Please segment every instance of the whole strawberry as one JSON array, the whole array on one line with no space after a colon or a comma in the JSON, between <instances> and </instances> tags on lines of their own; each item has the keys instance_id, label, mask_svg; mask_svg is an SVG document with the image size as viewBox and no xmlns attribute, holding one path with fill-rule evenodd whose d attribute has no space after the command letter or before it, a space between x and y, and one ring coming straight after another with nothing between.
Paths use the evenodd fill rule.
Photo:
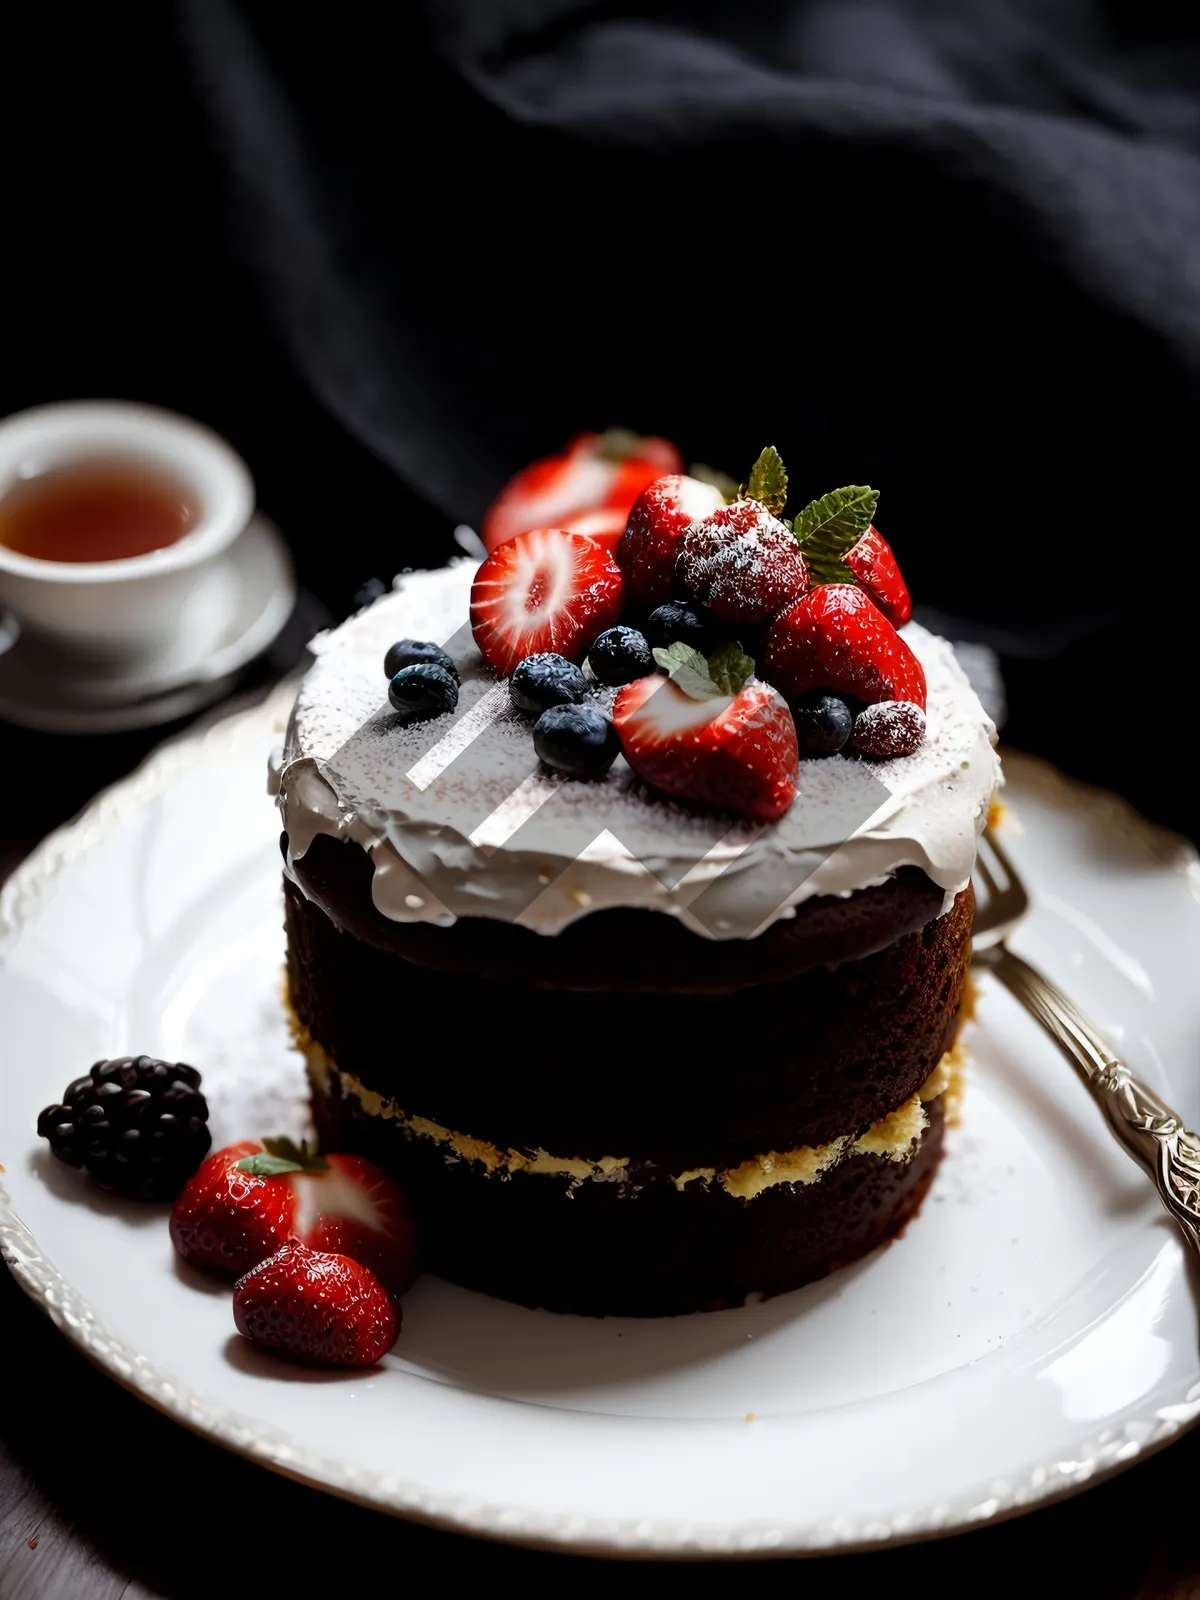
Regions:
<instances>
[{"instance_id":1,"label":"whole strawberry","mask_svg":"<svg viewBox=\"0 0 1200 1600\"><path fill-rule=\"evenodd\" d=\"M745 498L719 508L684 534L679 546L676 570L685 590L707 605L715 619L736 625L757 623L771 616L804 593L808 585L808 569L792 532L758 500Z\"/></svg>"},{"instance_id":2,"label":"whole strawberry","mask_svg":"<svg viewBox=\"0 0 1200 1600\"><path fill-rule=\"evenodd\" d=\"M480 534L489 553L520 533L539 527L563 527L616 544L631 507L645 486L664 473L679 472L682 462L677 449L665 439L638 436L620 428L601 433L583 433L572 439L561 453L535 461L516 474L499 493L484 516ZM604 519L587 526L574 520L595 512L609 513Z\"/></svg>"},{"instance_id":3,"label":"whole strawberry","mask_svg":"<svg viewBox=\"0 0 1200 1600\"><path fill-rule=\"evenodd\" d=\"M866 592L889 621L898 629L911 619L912 603L907 586L891 548L872 524L842 558L852 577Z\"/></svg>"},{"instance_id":4,"label":"whole strawberry","mask_svg":"<svg viewBox=\"0 0 1200 1600\"><path fill-rule=\"evenodd\" d=\"M677 643L666 649L655 649L655 659L666 675L653 674L622 687L614 703L613 718L627 762L643 780L668 795L726 808L753 819L774 821L788 809L795 795L799 751L790 710L776 689L752 678L753 662L734 645L723 646L707 659L685 644Z\"/></svg>"},{"instance_id":5,"label":"whole strawberry","mask_svg":"<svg viewBox=\"0 0 1200 1600\"><path fill-rule=\"evenodd\" d=\"M633 506L615 554L625 578L627 599L635 611L648 613L671 597L674 591L676 559L680 542L692 523L701 521L725 503L722 491L714 485L683 474L675 473L658 478L643 490Z\"/></svg>"},{"instance_id":6,"label":"whole strawberry","mask_svg":"<svg viewBox=\"0 0 1200 1600\"><path fill-rule=\"evenodd\" d=\"M793 520L794 534L809 568L810 583L854 583L861 587L889 622L898 628L910 619L912 610L910 595L891 548L871 522L878 502L878 493L867 485L853 485L834 490L804 507Z\"/></svg>"},{"instance_id":7,"label":"whole strawberry","mask_svg":"<svg viewBox=\"0 0 1200 1600\"><path fill-rule=\"evenodd\" d=\"M924 670L911 649L864 592L853 584L827 583L813 589L774 620L764 636L763 673L790 701L815 688L830 691L869 703L891 700L911 702L923 711L927 700Z\"/></svg>"},{"instance_id":8,"label":"whole strawberry","mask_svg":"<svg viewBox=\"0 0 1200 1600\"><path fill-rule=\"evenodd\" d=\"M344 1255L315 1251L293 1240L243 1275L235 1285L233 1305L236 1330L258 1347L303 1365L360 1367L374 1364L394 1345L400 1328L400 1313L375 1275L366 1267Z\"/></svg>"},{"instance_id":9,"label":"whole strawberry","mask_svg":"<svg viewBox=\"0 0 1200 1600\"><path fill-rule=\"evenodd\" d=\"M241 1142L211 1155L187 1183L171 1211L170 1234L177 1251L194 1265L241 1275L294 1238L317 1250L337 1252L354 1258L377 1274L394 1296L406 1292L418 1271L417 1228L400 1188L362 1156L335 1153L323 1157L286 1139Z\"/></svg>"}]
</instances>

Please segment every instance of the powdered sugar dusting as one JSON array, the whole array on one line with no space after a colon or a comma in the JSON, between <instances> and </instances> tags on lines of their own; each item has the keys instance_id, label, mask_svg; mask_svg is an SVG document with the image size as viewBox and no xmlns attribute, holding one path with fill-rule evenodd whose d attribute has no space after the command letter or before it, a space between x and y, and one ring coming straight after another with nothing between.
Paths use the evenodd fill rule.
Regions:
<instances>
[{"instance_id":1,"label":"powdered sugar dusting","mask_svg":"<svg viewBox=\"0 0 1200 1600\"><path fill-rule=\"evenodd\" d=\"M298 857L315 831L338 833L370 849L376 866L374 900L383 914L401 922L482 913L552 932L590 910L615 905L643 906L673 913L708 937L746 936L816 893L851 893L909 864L919 865L951 896L967 882L978 836L999 774L989 723L947 643L910 624L903 633L927 672L928 738L912 756L875 762L834 758L802 762L798 797L786 816L768 827L686 809L650 792L620 758L601 782L548 782L533 753L529 720L507 708L472 641L466 617L473 566L462 561L440 571L404 576L393 593L316 643L317 662L302 686L290 730L280 795L286 827ZM459 707L453 715L401 728L387 711L382 659L389 645L404 636L433 640L449 650L463 676ZM597 702L610 705L614 691L595 688Z\"/></svg>"}]
</instances>

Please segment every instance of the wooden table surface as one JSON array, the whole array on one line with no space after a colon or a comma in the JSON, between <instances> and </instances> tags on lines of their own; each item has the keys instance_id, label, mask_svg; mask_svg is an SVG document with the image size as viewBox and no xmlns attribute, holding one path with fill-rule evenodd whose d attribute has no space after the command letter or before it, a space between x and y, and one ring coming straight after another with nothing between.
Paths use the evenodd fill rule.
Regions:
<instances>
[{"instance_id":1,"label":"wooden table surface","mask_svg":"<svg viewBox=\"0 0 1200 1600\"><path fill-rule=\"evenodd\" d=\"M506 1580L531 1586L670 1579L641 1562L608 1569L582 1558L492 1545L407 1524L322 1495L232 1456L171 1422L123 1391L72 1349L4 1272L0 1274L0 1600L133 1600L220 1595L245 1586L260 1595L401 1594L414 1579L471 1591ZM1200 1522L1195 1485L1200 1478L1199 1430L1130 1471L1086 1493L1014 1520L930 1544L808 1562L794 1573L773 1560L742 1571L752 1582L815 1585L816 1593L868 1590L884 1595L909 1582L934 1595L956 1591L1038 1595L1065 1588L1090 1600L1200 1597ZM0 795L0 879L51 828L100 786L133 765L153 741L142 735L94 743L54 740L0 731L3 770L56 775L52 801L37 815ZM685 1576L694 1593L717 1593L738 1579L728 1565L692 1565Z\"/></svg>"}]
</instances>

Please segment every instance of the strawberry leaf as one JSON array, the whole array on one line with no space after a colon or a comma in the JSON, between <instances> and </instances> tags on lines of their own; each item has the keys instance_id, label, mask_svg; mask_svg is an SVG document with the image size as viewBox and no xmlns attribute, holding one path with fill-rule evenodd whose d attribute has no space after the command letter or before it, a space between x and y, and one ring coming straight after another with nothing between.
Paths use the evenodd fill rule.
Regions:
<instances>
[{"instance_id":1,"label":"strawberry leaf","mask_svg":"<svg viewBox=\"0 0 1200 1600\"><path fill-rule=\"evenodd\" d=\"M761 503L772 514L779 515L786 505L788 482L787 475L782 459L774 446L767 446L761 453L751 470L744 492L749 497Z\"/></svg>"},{"instance_id":2,"label":"strawberry leaf","mask_svg":"<svg viewBox=\"0 0 1200 1600\"><path fill-rule=\"evenodd\" d=\"M737 695L754 674L755 666L753 659L745 655L736 641L727 641L716 648L708 659L708 672L712 681L722 694Z\"/></svg>"},{"instance_id":3,"label":"strawberry leaf","mask_svg":"<svg viewBox=\"0 0 1200 1600\"><path fill-rule=\"evenodd\" d=\"M701 700L715 697L724 693L711 678L706 658L691 646L681 641L677 641L666 648L657 647L652 651L657 664L685 694L694 699Z\"/></svg>"},{"instance_id":4,"label":"strawberry leaf","mask_svg":"<svg viewBox=\"0 0 1200 1600\"><path fill-rule=\"evenodd\" d=\"M793 532L815 582L854 582L853 575L843 559L870 527L878 501L878 492L867 486L853 485L834 490L804 507L794 518Z\"/></svg>"},{"instance_id":5,"label":"strawberry leaf","mask_svg":"<svg viewBox=\"0 0 1200 1600\"><path fill-rule=\"evenodd\" d=\"M305 1139L298 1145L289 1137L267 1137L262 1139L263 1151L244 1158L236 1164L236 1169L252 1175L267 1177L295 1171L317 1171L328 1170L328 1162L318 1155L315 1145L311 1148Z\"/></svg>"}]
</instances>

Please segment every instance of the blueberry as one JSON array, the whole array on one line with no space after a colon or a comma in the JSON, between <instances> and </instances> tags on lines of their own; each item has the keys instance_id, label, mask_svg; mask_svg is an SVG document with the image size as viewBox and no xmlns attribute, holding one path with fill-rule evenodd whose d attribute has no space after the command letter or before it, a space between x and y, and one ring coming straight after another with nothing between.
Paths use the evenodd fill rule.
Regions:
<instances>
[{"instance_id":1,"label":"blueberry","mask_svg":"<svg viewBox=\"0 0 1200 1600\"><path fill-rule=\"evenodd\" d=\"M545 765L572 777L599 777L609 769L620 750L619 738L611 719L595 704L567 704L554 706L543 713L534 726L533 740L536 753Z\"/></svg>"},{"instance_id":2,"label":"blueberry","mask_svg":"<svg viewBox=\"0 0 1200 1600\"><path fill-rule=\"evenodd\" d=\"M454 662L445 650L432 642L404 639L392 645L384 658L384 671L390 682L404 668L419 664L430 664L438 666L449 675L456 684L460 681L459 674Z\"/></svg>"},{"instance_id":3,"label":"blueberry","mask_svg":"<svg viewBox=\"0 0 1200 1600\"><path fill-rule=\"evenodd\" d=\"M582 702L587 690L587 681L580 667L552 651L529 655L518 663L510 678L510 698L514 707L524 712L541 713L552 707Z\"/></svg>"},{"instance_id":4,"label":"blueberry","mask_svg":"<svg viewBox=\"0 0 1200 1600\"><path fill-rule=\"evenodd\" d=\"M430 662L419 662L403 668L395 674L389 686L388 695L391 705L409 722L426 720L454 710L458 701L459 688L456 679L440 665Z\"/></svg>"},{"instance_id":5,"label":"blueberry","mask_svg":"<svg viewBox=\"0 0 1200 1600\"><path fill-rule=\"evenodd\" d=\"M848 743L854 723L854 713L845 700L826 691L810 690L800 697L793 708L793 714L800 754L804 756L818 756L836 753Z\"/></svg>"},{"instance_id":6,"label":"blueberry","mask_svg":"<svg viewBox=\"0 0 1200 1600\"><path fill-rule=\"evenodd\" d=\"M615 626L600 634L591 646L587 660L595 678L606 686L620 686L654 672L655 666L649 643L642 633L628 626Z\"/></svg>"},{"instance_id":7,"label":"blueberry","mask_svg":"<svg viewBox=\"0 0 1200 1600\"><path fill-rule=\"evenodd\" d=\"M704 609L683 601L671 600L656 608L648 617L644 631L647 642L653 647L667 647L674 642L681 641L705 653L713 640L713 626L708 614Z\"/></svg>"}]
</instances>

